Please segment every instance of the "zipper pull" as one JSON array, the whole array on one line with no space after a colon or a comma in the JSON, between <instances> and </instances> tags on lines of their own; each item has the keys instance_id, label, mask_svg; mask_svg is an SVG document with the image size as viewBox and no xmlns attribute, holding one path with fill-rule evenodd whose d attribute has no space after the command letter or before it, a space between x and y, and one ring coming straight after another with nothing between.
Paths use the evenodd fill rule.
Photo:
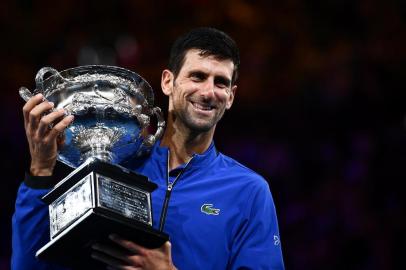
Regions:
<instances>
[{"instance_id":1,"label":"zipper pull","mask_svg":"<svg viewBox=\"0 0 406 270\"><path fill-rule=\"evenodd\" d=\"M168 183L167 188L167 192L171 192L171 191L173 187L173 183Z\"/></svg>"}]
</instances>

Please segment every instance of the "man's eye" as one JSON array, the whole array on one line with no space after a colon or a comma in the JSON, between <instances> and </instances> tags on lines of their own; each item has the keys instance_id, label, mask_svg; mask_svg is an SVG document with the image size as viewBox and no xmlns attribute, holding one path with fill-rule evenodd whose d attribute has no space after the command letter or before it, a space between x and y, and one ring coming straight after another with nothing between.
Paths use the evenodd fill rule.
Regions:
<instances>
[{"instance_id":1,"label":"man's eye","mask_svg":"<svg viewBox=\"0 0 406 270\"><path fill-rule=\"evenodd\" d=\"M205 75L200 73L192 73L190 77L191 77L192 80L197 81L203 81L205 79Z\"/></svg>"},{"instance_id":2,"label":"man's eye","mask_svg":"<svg viewBox=\"0 0 406 270\"><path fill-rule=\"evenodd\" d=\"M218 88L222 89L231 87L230 86L230 82L228 80L220 78L221 79L217 79L215 80L215 84Z\"/></svg>"},{"instance_id":3,"label":"man's eye","mask_svg":"<svg viewBox=\"0 0 406 270\"><path fill-rule=\"evenodd\" d=\"M200 81L203 79L201 77L197 76L191 76L192 80L196 81Z\"/></svg>"},{"instance_id":4,"label":"man's eye","mask_svg":"<svg viewBox=\"0 0 406 270\"><path fill-rule=\"evenodd\" d=\"M222 89L227 88L227 85L223 83L216 83L216 85L217 87Z\"/></svg>"}]
</instances>

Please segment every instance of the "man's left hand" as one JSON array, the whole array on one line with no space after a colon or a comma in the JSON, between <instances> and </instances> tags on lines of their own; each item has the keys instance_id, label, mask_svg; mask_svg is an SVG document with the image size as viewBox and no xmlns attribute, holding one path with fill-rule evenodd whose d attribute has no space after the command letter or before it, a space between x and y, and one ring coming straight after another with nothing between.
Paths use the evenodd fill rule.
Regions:
<instances>
[{"instance_id":1,"label":"man's left hand","mask_svg":"<svg viewBox=\"0 0 406 270\"><path fill-rule=\"evenodd\" d=\"M160 247L155 249L149 249L141 246L131 241L122 238L113 234L108 237L115 243L124 248L124 250L118 249L111 245L95 244L92 246L93 250L91 257L108 265L108 269L115 269L132 270L136 269L151 270L173 270L177 268L172 264L171 251L171 245L169 241Z\"/></svg>"}]
</instances>

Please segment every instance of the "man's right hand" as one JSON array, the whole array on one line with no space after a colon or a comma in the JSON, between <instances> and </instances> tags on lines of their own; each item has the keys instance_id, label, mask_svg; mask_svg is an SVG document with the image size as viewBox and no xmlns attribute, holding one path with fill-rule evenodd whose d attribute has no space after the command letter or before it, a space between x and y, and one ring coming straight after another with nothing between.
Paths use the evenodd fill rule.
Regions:
<instances>
[{"instance_id":1,"label":"man's right hand","mask_svg":"<svg viewBox=\"0 0 406 270\"><path fill-rule=\"evenodd\" d=\"M71 115L63 117L65 112L62 108L45 115L49 111L55 106L52 102L44 101L42 94L37 94L28 100L23 108L23 112L25 129L30 151L31 159L30 174L34 176L51 176L56 162L58 148L64 142L59 135L63 133L66 127L73 121L74 117ZM53 125L51 129L51 124Z\"/></svg>"}]
</instances>

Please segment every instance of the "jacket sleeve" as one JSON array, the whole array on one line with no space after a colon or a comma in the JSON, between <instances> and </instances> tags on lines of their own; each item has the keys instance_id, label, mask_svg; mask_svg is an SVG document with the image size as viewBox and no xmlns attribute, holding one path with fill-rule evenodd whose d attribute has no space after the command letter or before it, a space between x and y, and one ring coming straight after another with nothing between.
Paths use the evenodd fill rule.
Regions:
<instances>
[{"instance_id":1,"label":"jacket sleeve","mask_svg":"<svg viewBox=\"0 0 406 270\"><path fill-rule=\"evenodd\" d=\"M230 261L229 269L276 269L284 269L283 259L276 212L272 196L266 181L261 181L251 194L247 202L247 206L244 213L244 220L240 226L233 242Z\"/></svg>"},{"instance_id":2,"label":"jacket sleeve","mask_svg":"<svg viewBox=\"0 0 406 270\"><path fill-rule=\"evenodd\" d=\"M64 269L36 259L35 255L36 251L49 241L49 218L47 205L42 202L41 197L47 193L50 189L40 188L32 188L23 183L22 183L18 191L15 207L15 211L12 220L12 247L11 270L28 270L32 269L39 270Z\"/></svg>"}]
</instances>

